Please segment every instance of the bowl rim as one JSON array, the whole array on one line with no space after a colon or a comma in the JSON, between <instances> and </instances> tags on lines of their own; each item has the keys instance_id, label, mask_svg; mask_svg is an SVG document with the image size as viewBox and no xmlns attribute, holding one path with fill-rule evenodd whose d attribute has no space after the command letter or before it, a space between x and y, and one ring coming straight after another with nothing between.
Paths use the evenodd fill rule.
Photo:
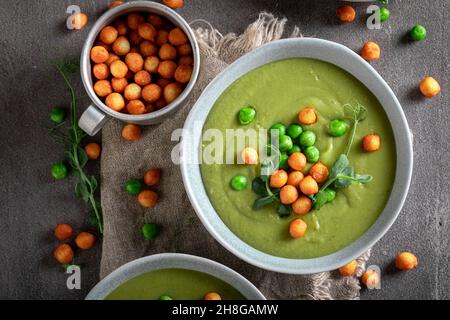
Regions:
<instances>
[{"instance_id":1,"label":"bowl rim","mask_svg":"<svg viewBox=\"0 0 450 320\"><path fill-rule=\"evenodd\" d=\"M91 101L103 112L115 118L125 121L132 122L149 121L161 118L169 114L178 109L191 93L198 79L200 68L200 52L198 43L193 30L189 25L184 18L180 16L177 12L162 4L150 1L131 1L112 8L108 10L100 16L92 27L84 43L80 59L80 69L83 85ZM96 94L93 89L94 82L92 78L90 55L90 51L96 40L102 28L121 16L132 12L142 12L155 13L169 20L176 26L182 28L187 35L192 48L194 64L193 65L193 72L190 80L179 97L165 107L154 112L141 115L131 115L118 112L106 106Z\"/></svg>"},{"instance_id":2,"label":"bowl rim","mask_svg":"<svg viewBox=\"0 0 450 320\"><path fill-rule=\"evenodd\" d=\"M204 273L214 277L227 283L240 292L247 300L266 300L263 294L252 283L239 273L224 265L215 261L205 258L192 255L177 253L161 253L137 259L123 265L111 273L98 283L87 295L86 300L103 300L115 289L126 282L136 277L149 272L165 269L185 269Z\"/></svg>"},{"instance_id":3,"label":"bowl rim","mask_svg":"<svg viewBox=\"0 0 450 320\"><path fill-rule=\"evenodd\" d=\"M390 197L385 208L371 227L359 238L346 247L332 254L312 259L291 259L274 256L255 249L236 236L225 224L215 210L206 193L200 171L200 165L192 164L185 160L190 152L198 159L200 143L199 137L195 135L190 139L183 138L181 144L181 171L185 188L192 205L200 220L211 235L229 251L244 261L261 268L272 271L289 274L309 274L333 270L337 269L360 256L374 245L390 228L395 221L406 199L412 177L413 161L412 135L401 106L393 91L372 66L353 51L343 45L327 40L312 38L294 38L274 41L257 48L234 62L224 70L206 87L188 115L183 132L194 132L194 121L200 121L202 129L207 116L217 98L236 80L253 69L268 63L290 58L303 57L326 61L339 67L351 74L368 88L381 104L387 115L393 131L397 154L395 179Z\"/></svg>"}]
</instances>

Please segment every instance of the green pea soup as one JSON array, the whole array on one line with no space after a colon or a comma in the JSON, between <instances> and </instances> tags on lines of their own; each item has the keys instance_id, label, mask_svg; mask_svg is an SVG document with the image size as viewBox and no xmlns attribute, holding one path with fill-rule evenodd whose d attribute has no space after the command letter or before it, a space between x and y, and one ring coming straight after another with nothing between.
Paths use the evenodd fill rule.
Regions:
<instances>
[{"instance_id":1,"label":"green pea soup","mask_svg":"<svg viewBox=\"0 0 450 320\"><path fill-rule=\"evenodd\" d=\"M245 299L240 292L225 282L210 275L201 272L184 269L162 269L143 274L128 281L117 288L107 296L106 300L157 300L162 296L168 296L175 300L202 300L205 295L210 292L215 292L219 294L223 300L241 300Z\"/></svg>"},{"instance_id":2,"label":"green pea soup","mask_svg":"<svg viewBox=\"0 0 450 320\"><path fill-rule=\"evenodd\" d=\"M203 130L218 129L224 133L228 129L266 129L279 122L287 126L293 123L298 123L298 112L307 107L315 108L319 120L315 124L303 127L316 133L317 141L315 145L320 150L320 161L330 169L341 153L345 153L349 138L349 132L341 137L332 137L329 132L329 123L335 119L344 119L344 105L359 103L367 108L367 118L358 125L355 141L349 155L350 162L357 173L373 175L373 181L365 185L354 183L348 188L338 190L334 202L301 217L309 226L304 237L299 239L292 239L288 232L289 223L294 219L300 217L294 214L287 218L280 218L277 214L277 204L271 205L255 211L252 206L258 196L252 192L250 182L259 175L259 167L234 164L201 164L201 172L205 188L211 202L220 217L230 230L243 241L261 251L275 256L296 259L307 259L329 255L342 249L361 237L374 223L385 207L392 189L396 170L396 150L392 128L385 112L375 96L357 79L337 66L319 60L303 58L294 58L267 64L248 73L236 81L219 97L208 116ZM364 135L375 133L381 136L382 146L379 151L372 153L364 153L361 148L361 141ZM257 113L253 122L244 126L239 122L238 115L242 108L249 105L253 106ZM236 174L248 177L249 185L245 190L237 191L230 187L230 181ZM310 165L303 171L306 175ZM202 147L206 148L208 144L204 143Z\"/></svg>"}]
</instances>

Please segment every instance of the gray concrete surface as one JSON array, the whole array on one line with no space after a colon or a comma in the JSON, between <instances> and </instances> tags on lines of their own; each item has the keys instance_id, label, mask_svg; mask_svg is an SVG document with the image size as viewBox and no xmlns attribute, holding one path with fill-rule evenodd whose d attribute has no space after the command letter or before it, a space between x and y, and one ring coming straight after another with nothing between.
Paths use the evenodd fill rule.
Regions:
<instances>
[{"instance_id":1,"label":"gray concrete surface","mask_svg":"<svg viewBox=\"0 0 450 320\"><path fill-rule=\"evenodd\" d=\"M240 32L264 10L289 18L289 29L298 24L304 35L334 40L357 51L367 39L378 42L382 49L382 58L373 64L390 85L399 98L415 136L415 166L412 186L405 206L397 222L375 248L370 262L381 266L384 271L381 291L363 291L363 299L450 299L450 185L448 181L450 165L449 114L449 27L450 0L391 0L392 19L379 30L368 30L364 24L366 4L357 4L358 18L355 23L347 25L337 23L334 12L340 1L334 0L221 0L186 0L187 6L179 12L190 21L199 18L208 19L223 32ZM85 207L73 196L73 181L56 182L51 179L49 169L52 163L61 159L62 149L47 135L48 111L55 106L68 106L68 96L61 80L51 63L78 57L89 27L80 32L65 31L66 8L71 4L79 4L93 22L111 1L49 0L42 1L26 0L20 1L0 0L0 111L2 125L0 129L1 178L0 183L0 299L82 299L98 279L98 269L101 247L97 244L94 250L81 253L76 261L83 265L82 290L68 291L65 286L66 276L61 268L52 260L51 253L57 243L50 233L56 223L69 222L79 230L88 228ZM418 270L407 273L394 272L391 262L396 253L403 250L410 250L416 253L421 261ZM417 87L423 75L431 75L439 81L443 89L442 95L432 100L426 100L418 94ZM423 23L429 31L428 39L420 43L409 43L404 36L414 23ZM75 78L81 107L88 103L78 78ZM94 165L91 170L96 173L99 169Z\"/></svg>"}]
</instances>

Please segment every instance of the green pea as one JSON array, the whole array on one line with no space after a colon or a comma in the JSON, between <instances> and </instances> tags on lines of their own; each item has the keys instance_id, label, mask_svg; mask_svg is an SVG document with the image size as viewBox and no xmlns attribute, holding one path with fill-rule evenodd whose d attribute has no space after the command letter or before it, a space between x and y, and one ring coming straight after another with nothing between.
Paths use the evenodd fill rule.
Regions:
<instances>
[{"instance_id":1,"label":"green pea","mask_svg":"<svg viewBox=\"0 0 450 320\"><path fill-rule=\"evenodd\" d=\"M65 121L66 115L66 111L62 108L55 107L57 108L53 108L50 112L50 119L56 124L60 124Z\"/></svg>"},{"instance_id":2,"label":"green pea","mask_svg":"<svg viewBox=\"0 0 450 320\"><path fill-rule=\"evenodd\" d=\"M158 236L160 231L158 226L155 224L150 223L148 224L144 224L142 228L142 233L145 240L153 240Z\"/></svg>"},{"instance_id":3,"label":"green pea","mask_svg":"<svg viewBox=\"0 0 450 320\"><path fill-rule=\"evenodd\" d=\"M410 37L415 41L420 41L426 38L427 34L427 31L425 27L419 24L417 24L411 29L410 33Z\"/></svg>"},{"instance_id":4,"label":"green pea","mask_svg":"<svg viewBox=\"0 0 450 320\"><path fill-rule=\"evenodd\" d=\"M299 138L299 142L301 146L306 147L312 146L315 144L316 140L316 136L314 132L307 130L302 133Z\"/></svg>"},{"instance_id":5,"label":"green pea","mask_svg":"<svg viewBox=\"0 0 450 320\"><path fill-rule=\"evenodd\" d=\"M67 177L68 171L66 165L61 162L58 162L51 167L51 174L55 180L61 180Z\"/></svg>"},{"instance_id":6,"label":"green pea","mask_svg":"<svg viewBox=\"0 0 450 320\"><path fill-rule=\"evenodd\" d=\"M314 146L309 146L311 147L307 147L304 153L309 163L314 163L318 161L319 161L320 155L320 151Z\"/></svg>"},{"instance_id":7,"label":"green pea","mask_svg":"<svg viewBox=\"0 0 450 320\"><path fill-rule=\"evenodd\" d=\"M380 21L383 22L387 21L390 17L390 13L389 9L385 7L381 7L380 10Z\"/></svg>"},{"instance_id":8,"label":"green pea","mask_svg":"<svg viewBox=\"0 0 450 320\"><path fill-rule=\"evenodd\" d=\"M346 133L348 129L348 125L345 121L337 119L336 120L332 120L329 125L329 134L335 137L340 137L346 134Z\"/></svg>"},{"instance_id":9,"label":"green pea","mask_svg":"<svg viewBox=\"0 0 450 320\"><path fill-rule=\"evenodd\" d=\"M336 191L330 188L326 188L325 191L327 194L327 203L330 203L334 201L336 196Z\"/></svg>"},{"instance_id":10,"label":"green pea","mask_svg":"<svg viewBox=\"0 0 450 320\"><path fill-rule=\"evenodd\" d=\"M281 138L281 136L286 134L286 127L281 123L277 123L273 125L272 126L270 129L269 134L271 137L272 131L273 130L277 130L278 132L278 134Z\"/></svg>"},{"instance_id":11,"label":"green pea","mask_svg":"<svg viewBox=\"0 0 450 320\"><path fill-rule=\"evenodd\" d=\"M128 181L127 182L125 188L128 193L132 195L137 195L141 192L143 185L141 180L137 179L132 179Z\"/></svg>"},{"instance_id":12,"label":"green pea","mask_svg":"<svg viewBox=\"0 0 450 320\"><path fill-rule=\"evenodd\" d=\"M289 157L287 153L283 152L284 153L280 153L279 160L279 168L282 169L288 169L289 167L288 163L288 159Z\"/></svg>"},{"instance_id":13,"label":"green pea","mask_svg":"<svg viewBox=\"0 0 450 320\"><path fill-rule=\"evenodd\" d=\"M291 124L287 129L287 135L294 139L298 138L303 131L303 129L300 125L296 124Z\"/></svg>"},{"instance_id":14,"label":"green pea","mask_svg":"<svg viewBox=\"0 0 450 320\"><path fill-rule=\"evenodd\" d=\"M288 154L289 156L293 154L293 153L300 152L301 152L301 148L297 145L294 145L288 152Z\"/></svg>"},{"instance_id":15,"label":"green pea","mask_svg":"<svg viewBox=\"0 0 450 320\"><path fill-rule=\"evenodd\" d=\"M233 177L231 181L231 186L234 190L239 191L241 191L247 188L248 182L247 178L245 176L241 175L236 175L238 176Z\"/></svg>"},{"instance_id":16,"label":"green pea","mask_svg":"<svg viewBox=\"0 0 450 320\"><path fill-rule=\"evenodd\" d=\"M256 111L253 107L249 106L240 110L239 115L239 120L242 125L246 125L252 123L256 116Z\"/></svg>"},{"instance_id":17,"label":"green pea","mask_svg":"<svg viewBox=\"0 0 450 320\"><path fill-rule=\"evenodd\" d=\"M293 146L293 142L291 138L292 137L290 137L286 135L283 135L279 137L279 149L282 153L283 152L290 150Z\"/></svg>"},{"instance_id":18,"label":"green pea","mask_svg":"<svg viewBox=\"0 0 450 320\"><path fill-rule=\"evenodd\" d=\"M166 301L173 300L170 296L166 295L163 295L159 297L159 300L164 300Z\"/></svg>"}]
</instances>

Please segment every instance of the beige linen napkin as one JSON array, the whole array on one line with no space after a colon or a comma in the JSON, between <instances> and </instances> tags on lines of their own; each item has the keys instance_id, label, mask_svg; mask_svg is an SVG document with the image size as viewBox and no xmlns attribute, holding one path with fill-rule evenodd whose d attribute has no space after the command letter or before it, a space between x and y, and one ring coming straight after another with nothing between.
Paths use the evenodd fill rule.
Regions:
<instances>
[{"instance_id":1,"label":"beige linen napkin","mask_svg":"<svg viewBox=\"0 0 450 320\"><path fill-rule=\"evenodd\" d=\"M204 88L212 79L230 63L247 52L265 43L281 39L287 19L278 19L268 13L261 13L257 21L250 25L242 35L238 36L231 34L223 36L205 21L195 21L192 26L204 26L195 30L200 45L202 61L199 81L188 103L171 118L158 125L144 128L142 139L136 142L126 142L121 137L122 123L112 120L103 128L103 156L101 164L101 197L104 219L104 232L101 274L102 278L125 263L147 255L166 252L188 253L212 259L230 267L243 275L262 291L268 299L299 299L303 298L322 299L358 299L360 288L357 278L350 277L343 278L335 273L323 273L307 276L292 276L270 272L252 266L235 257L215 241L202 225L191 206L183 186L180 168L172 163L170 155L176 143L171 141L171 133L178 128L182 128L187 115ZM136 199L124 192L123 185L130 178L142 177L146 170L154 167L163 169L161 183L157 188L161 198L157 206L151 209L145 209L139 206ZM147 222L156 223L162 227L161 235L154 241L145 241L140 232L142 224ZM370 253L368 253L359 259L359 266L357 274L361 274ZM292 37L299 36L299 30L295 27Z\"/></svg>"}]
</instances>

